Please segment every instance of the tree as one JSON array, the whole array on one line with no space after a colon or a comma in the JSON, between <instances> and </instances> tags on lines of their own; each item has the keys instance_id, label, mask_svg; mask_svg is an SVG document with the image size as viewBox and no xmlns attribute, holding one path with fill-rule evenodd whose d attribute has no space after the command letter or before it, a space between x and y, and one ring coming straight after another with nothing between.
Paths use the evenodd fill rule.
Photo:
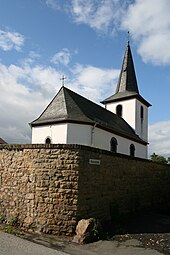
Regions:
<instances>
[{"instance_id":1,"label":"tree","mask_svg":"<svg viewBox=\"0 0 170 255\"><path fill-rule=\"evenodd\" d=\"M170 157L166 158L164 156L158 155L154 153L150 156L150 157L153 162L155 162L165 164L170 164Z\"/></svg>"}]
</instances>

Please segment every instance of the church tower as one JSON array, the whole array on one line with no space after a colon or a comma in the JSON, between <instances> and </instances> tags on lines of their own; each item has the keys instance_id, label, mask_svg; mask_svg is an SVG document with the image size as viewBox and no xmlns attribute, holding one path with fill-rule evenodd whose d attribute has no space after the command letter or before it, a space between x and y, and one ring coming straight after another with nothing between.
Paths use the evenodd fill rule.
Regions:
<instances>
[{"instance_id":1,"label":"church tower","mask_svg":"<svg viewBox=\"0 0 170 255\"><path fill-rule=\"evenodd\" d=\"M104 104L106 109L118 115L124 119L135 131L135 132L140 138L146 142L148 142L148 107L152 105L148 102L140 95L137 82L133 61L132 55L129 43L129 41L126 49L120 74L117 86L116 93L100 103Z\"/></svg>"}]
</instances>

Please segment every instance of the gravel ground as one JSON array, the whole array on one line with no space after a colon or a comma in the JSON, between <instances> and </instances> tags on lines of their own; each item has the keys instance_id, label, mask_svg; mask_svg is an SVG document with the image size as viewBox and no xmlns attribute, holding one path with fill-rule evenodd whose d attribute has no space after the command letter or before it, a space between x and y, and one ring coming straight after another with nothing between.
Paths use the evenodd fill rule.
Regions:
<instances>
[{"instance_id":1,"label":"gravel ground","mask_svg":"<svg viewBox=\"0 0 170 255\"><path fill-rule=\"evenodd\" d=\"M128 219L124 220L119 224L117 234L116 232L110 240L115 240L119 242L123 242L130 239L135 239L139 241L140 241L142 247L154 249L165 254L170 254L170 214L168 213L153 213L152 212L148 213L141 214L134 216L130 216ZM119 232L123 232L123 234L119 234Z\"/></svg>"},{"instance_id":2,"label":"gravel ground","mask_svg":"<svg viewBox=\"0 0 170 255\"><path fill-rule=\"evenodd\" d=\"M112 238L112 240L117 241L120 243L131 239L135 239L141 242L140 247L148 248L156 250L166 255L169 255L170 253L170 233L149 233L144 233L142 234L133 234L117 235Z\"/></svg>"}]
</instances>

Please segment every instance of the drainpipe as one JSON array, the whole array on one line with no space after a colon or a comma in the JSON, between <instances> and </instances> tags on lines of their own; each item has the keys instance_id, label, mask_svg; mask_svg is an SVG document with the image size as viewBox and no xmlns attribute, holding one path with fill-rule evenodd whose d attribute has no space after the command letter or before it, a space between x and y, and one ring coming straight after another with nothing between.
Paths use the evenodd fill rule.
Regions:
<instances>
[{"instance_id":1,"label":"drainpipe","mask_svg":"<svg viewBox=\"0 0 170 255\"><path fill-rule=\"evenodd\" d=\"M53 143L52 134L52 125L50 125L50 129L51 139L51 143Z\"/></svg>"},{"instance_id":2,"label":"drainpipe","mask_svg":"<svg viewBox=\"0 0 170 255\"><path fill-rule=\"evenodd\" d=\"M95 123L92 128L91 131L91 146L94 146L94 131L97 124L98 123Z\"/></svg>"}]
</instances>

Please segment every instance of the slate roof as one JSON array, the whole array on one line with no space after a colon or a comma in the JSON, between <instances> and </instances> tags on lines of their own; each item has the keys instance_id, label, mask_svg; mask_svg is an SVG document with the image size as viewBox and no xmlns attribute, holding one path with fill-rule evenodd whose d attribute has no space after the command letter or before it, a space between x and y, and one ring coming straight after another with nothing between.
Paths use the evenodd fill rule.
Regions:
<instances>
[{"instance_id":1,"label":"slate roof","mask_svg":"<svg viewBox=\"0 0 170 255\"><path fill-rule=\"evenodd\" d=\"M141 101L147 106L151 106L150 103L145 100L139 93L139 91L136 77L135 70L134 66L133 59L130 47L129 42L128 43L125 53L121 70L115 94L109 97L100 103L106 104L110 102L120 101L133 98L137 98Z\"/></svg>"},{"instance_id":2,"label":"slate roof","mask_svg":"<svg viewBox=\"0 0 170 255\"><path fill-rule=\"evenodd\" d=\"M1 137L0 139L0 144L7 144Z\"/></svg>"},{"instance_id":3,"label":"slate roof","mask_svg":"<svg viewBox=\"0 0 170 255\"><path fill-rule=\"evenodd\" d=\"M65 87L61 87L58 93L53 99L41 115L35 120L29 124L33 127L36 126L47 125L64 122L81 123L94 125L95 123L99 127L119 135L136 141L140 143L147 144L136 135L134 130L127 123L124 119L109 111L95 103L85 98Z\"/></svg>"}]
</instances>

